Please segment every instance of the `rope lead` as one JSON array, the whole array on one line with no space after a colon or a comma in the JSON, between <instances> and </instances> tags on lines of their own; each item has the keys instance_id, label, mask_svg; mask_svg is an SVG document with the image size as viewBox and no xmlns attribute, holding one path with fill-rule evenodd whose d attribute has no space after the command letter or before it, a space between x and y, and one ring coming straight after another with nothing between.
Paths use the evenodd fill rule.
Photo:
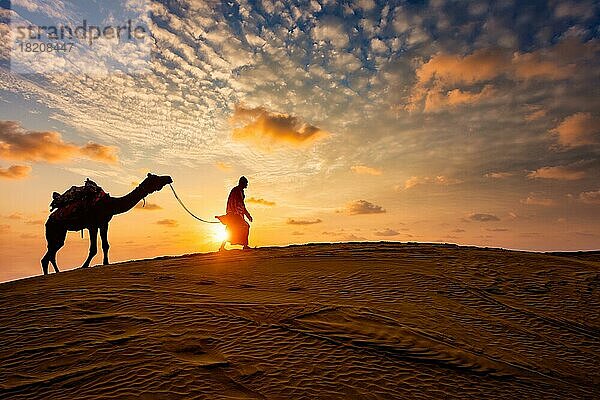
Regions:
<instances>
[{"instance_id":1,"label":"rope lead","mask_svg":"<svg viewBox=\"0 0 600 400\"><path fill-rule=\"evenodd\" d=\"M217 224L221 222L217 221L208 221L198 217L191 212L184 204L178 196L175 190L171 184L169 184L170 187L175 197L180 204L184 209L188 213L194 218L202 222L212 224Z\"/></svg>"}]
</instances>

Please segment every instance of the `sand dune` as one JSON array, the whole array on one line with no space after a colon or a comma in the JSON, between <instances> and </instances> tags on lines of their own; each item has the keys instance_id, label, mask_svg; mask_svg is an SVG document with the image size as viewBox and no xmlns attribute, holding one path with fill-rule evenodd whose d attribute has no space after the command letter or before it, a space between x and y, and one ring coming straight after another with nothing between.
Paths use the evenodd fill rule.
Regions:
<instances>
[{"instance_id":1,"label":"sand dune","mask_svg":"<svg viewBox=\"0 0 600 400\"><path fill-rule=\"evenodd\" d=\"M264 248L245 253L238 251L136 261L21 280L0 285L1 314L0 319L0 399L91 399L95 398L178 399L416 399L442 398L555 399L600 399L600 254L545 254L427 244L355 243Z\"/></svg>"}]
</instances>

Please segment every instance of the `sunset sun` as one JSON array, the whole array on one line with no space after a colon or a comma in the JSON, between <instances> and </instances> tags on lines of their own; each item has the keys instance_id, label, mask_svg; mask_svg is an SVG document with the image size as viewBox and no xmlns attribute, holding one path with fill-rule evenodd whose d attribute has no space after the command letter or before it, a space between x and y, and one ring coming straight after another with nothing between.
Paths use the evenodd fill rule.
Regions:
<instances>
[{"instance_id":1,"label":"sunset sun","mask_svg":"<svg viewBox=\"0 0 600 400\"><path fill-rule=\"evenodd\" d=\"M228 239L228 233L224 225L216 225L212 227L212 229L211 238L216 242L222 242Z\"/></svg>"}]
</instances>

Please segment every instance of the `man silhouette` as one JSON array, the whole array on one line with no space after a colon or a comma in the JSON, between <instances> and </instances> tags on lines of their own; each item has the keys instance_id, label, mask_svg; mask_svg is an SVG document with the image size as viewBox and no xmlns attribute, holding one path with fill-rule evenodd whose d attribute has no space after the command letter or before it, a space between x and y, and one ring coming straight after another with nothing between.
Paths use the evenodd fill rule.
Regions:
<instances>
[{"instance_id":1,"label":"man silhouette","mask_svg":"<svg viewBox=\"0 0 600 400\"><path fill-rule=\"evenodd\" d=\"M227 231L229 235L228 239L223 241L219 250L224 250L226 242L236 245L243 245L243 249L250 249L248 242L249 230L250 226L243 217L247 217L250 222L254 220L245 206L244 199L245 198L244 189L248 187L248 181L245 176L240 177L238 185L231 190L227 202L226 215L217 217L223 224L227 226Z\"/></svg>"}]
</instances>

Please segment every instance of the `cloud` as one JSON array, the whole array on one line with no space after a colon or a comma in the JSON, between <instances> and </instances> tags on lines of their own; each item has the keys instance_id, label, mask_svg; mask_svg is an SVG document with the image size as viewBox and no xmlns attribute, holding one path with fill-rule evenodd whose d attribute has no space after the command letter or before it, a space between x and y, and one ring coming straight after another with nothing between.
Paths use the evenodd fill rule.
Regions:
<instances>
[{"instance_id":1,"label":"cloud","mask_svg":"<svg viewBox=\"0 0 600 400\"><path fill-rule=\"evenodd\" d=\"M352 233L343 232L343 230L339 231L341 232L331 232L325 231L321 234L330 237L334 237L342 241L366 241L369 239L362 237L358 236Z\"/></svg>"},{"instance_id":2,"label":"cloud","mask_svg":"<svg viewBox=\"0 0 600 400\"><path fill-rule=\"evenodd\" d=\"M486 85L478 92L463 91L459 89L453 89L444 94L442 92L433 90L429 91L425 99L424 112L432 112L450 107L456 107L460 105L477 103L483 100L493 97L496 93L495 89L490 85Z\"/></svg>"},{"instance_id":3,"label":"cloud","mask_svg":"<svg viewBox=\"0 0 600 400\"><path fill-rule=\"evenodd\" d=\"M371 49L376 53L381 53L379 54L385 53L388 49L388 48L384 41L381 40L377 38L373 38L370 43L371 45Z\"/></svg>"},{"instance_id":4,"label":"cloud","mask_svg":"<svg viewBox=\"0 0 600 400\"><path fill-rule=\"evenodd\" d=\"M404 185L405 189L410 189L418 185L430 184L443 185L452 185L462 183L463 181L459 179L451 178L444 176L440 175L435 177L421 177L413 176L406 180Z\"/></svg>"},{"instance_id":5,"label":"cloud","mask_svg":"<svg viewBox=\"0 0 600 400\"><path fill-rule=\"evenodd\" d=\"M600 204L600 189L593 191L581 192L578 197L579 201L580 201L586 204Z\"/></svg>"},{"instance_id":6,"label":"cloud","mask_svg":"<svg viewBox=\"0 0 600 400\"><path fill-rule=\"evenodd\" d=\"M79 149L81 154L90 158L97 161L114 164L118 162L117 154L118 150L115 146L108 146L102 145L95 143L90 142Z\"/></svg>"},{"instance_id":7,"label":"cloud","mask_svg":"<svg viewBox=\"0 0 600 400\"><path fill-rule=\"evenodd\" d=\"M547 114L547 110L543 109L533 109L530 113L525 116L524 119L529 122L537 120L542 118L546 116Z\"/></svg>"},{"instance_id":8,"label":"cloud","mask_svg":"<svg viewBox=\"0 0 600 400\"><path fill-rule=\"evenodd\" d=\"M63 162L78 156L83 156L98 161L109 163L114 163L118 160L116 154L117 148L110 146L106 146L91 142L83 146L79 146L75 144L63 141L60 133L52 131L26 131L17 121L0 121L0 158L13 160L34 161L41 161L53 163Z\"/></svg>"},{"instance_id":9,"label":"cloud","mask_svg":"<svg viewBox=\"0 0 600 400\"><path fill-rule=\"evenodd\" d=\"M428 83L434 81L441 85L471 84L479 82L493 79L506 69L506 67L510 62L510 55L505 51L498 49L480 49L469 55L464 56L441 53L436 54L428 61L420 66L416 71L417 83L417 87L422 87Z\"/></svg>"},{"instance_id":10,"label":"cloud","mask_svg":"<svg viewBox=\"0 0 600 400\"><path fill-rule=\"evenodd\" d=\"M307 145L325 137L328 135L325 131L317 127L301 121L298 117L286 114L269 111L263 107L251 108L247 108L240 106L236 106L234 113L231 119L232 123L241 123L245 125L233 129L233 139L241 141L249 141L257 143L260 146L268 149L272 144L279 143L283 143L298 146Z\"/></svg>"},{"instance_id":11,"label":"cloud","mask_svg":"<svg viewBox=\"0 0 600 400\"><path fill-rule=\"evenodd\" d=\"M0 168L0 178L9 179L22 179L27 177L31 171L31 166L14 165L7 168Z\"/></svg>"},{"instance_id":12,"label":"cloud","mask_svg":"<svg viewBox=\"0 0 600 400\"><path fill-rule=\"evenodd\" d=\"M504 179L512 176L515 174L512 172L491 172L485 174L484 177L494 179Z\"/></svg>"},{"instance_id":13,"label":"cloud","mask_svg":"<svg viewBox=\"0 0 600 400\"><path fill-rule=\"evenodd\" d=\"M554 11L554 15L558 18L580 18L585 19L590 18L594 16L594 9L593 5L585 3L577 3L570 1L563 1L557 3Z\"/></svg>"},{"instance_id":14,"label":"cloud","mask_svg":"<svg viewBox=\"0 0 600 400\"><path fill-rule=\"evenodd\" d=\"M149 211L153 211L162 209L162 207L157 204L153 203L146 202L144 206L144 201L140 201L140 202L136 204L135 208L138 209Z\"/></svg>"},{"instance_id":15,"label":"cloud","mask_svg":"<svg viewBox=\"0 0 600 400\"><path fill-rule=\"evenodd\" d=\"M29 225L44 225L45 221L46 220L40 219L36 219L38 220L27 220L25 223Z\"/></svg>"},{"instance_id":16,"label":"cloud","mask_svg":"<svg viewBox=\"0 0 600 400\"><path fill-rule=\"evenodd\" d=\"M346 47L349 43L349 38L342 21L336 18L331 17L327 17L318 22L316 26L313 28L312 33L313 38L318 41L324 41L329 42L339 48Z\"/></svg>"},{"instance_id":17,"label":"cloud","mask_svg":"<svg viewBox=\"0 0 600 400\"><path fill-rule=\"evenodd\" d=\"M414 111L420 108L421 103L425 100L424 111L431 111L441 107L476 102L495 95L493 88L488 83L478 92L465 92L457 86L470 86L488 82L502 76L518 81L539 79L540 80L562 80L573 76L578 61L593 57L597 45L593 39L583 44L576 38L568 38L551 48L535 50L529 53L514 53L507 49L495 48L483 48L466 55L439 52L416 68L416 81L406 105L407 111Z\"/></svg>"},{"instance_id":18,"label":"cloud","mask_svg":"<svg viewBox=\"0 0 600 400\"><path fill-rule=\"evenodd\" d=\"M271 207L276 205L276 203L271 201L266 200L261 198L257 198L251 197L245 200L247 201L247 202Z\"/></svg>"},{"instance_id":19,"label":"cloud","mask_svg":"<svg viewBox=\"0 0 600 400\"><path fill-rule=\"evenodd\" d=\"M594 233L588 232L574 232L575 235L585 237L594 237L599 236Z\"/></svg>"},{"instance_id":20,"label":"cloud","mask_svg":"<svg viewBox=\"0 0 600 400\"><path fill-rule=\"evenodd\" d=\"M590 112L586 113L580 112L567 117L549 133L557 135L559 144L566 147L574 147L598 143L598 138L600 135L600 118L593 116Z\"/></svg>"},{"instance_id":21,"label":"cloud","mask_svg":"<svg viewBox=\"0 0 600 400\"><path fill-rule=\"evenodd\" d=\"M19 220L23 219L23 215L20 213L13 213L2 217L4 218L14 220Z\"/></svg>"},{"instance_id":22,"label":"cloud","mask_svg":"<svg viewBox=\"0 0 600 400\"><path fill-rule=\"evenodd\" d=\"M529 79L540 78L550 80L558 80L568 78L575 70L573 65L559 65L555 60L548 58L541 52L532 52L534 53L515 54L512 60L513 74L518 78L526 80Z\"/></svg>"},{"instance_id":23,"label":"cloud","mask_svg":"<svg viewBox=\"0 0 600 400\"><path fill-rule=\"evenodd\" d=\"M358 236L354 234L347 234L349 235L345 235L341 236L342 240L347 241L367 241L368 239L364 237Z\"/></svg>"},{"instance_id":24,"label":"cloud","mask_svg":"<svg viewBox=\"0 0 600 400\"><path fill-rule=\"evenodd\" d=\"M358 174L373 175L375 176L382 175L382 170L375 168L362 165L355 165L350 168L352 171Z\"/></svg>"},{"instance_id":25,"label":"cloud","mask_svg":"<svg viewBox=\"0 0 600 400\"><path fill-rule=\"evenodd\" d=\"M233 168L231 165L221 161L217 161L215 164L215 165L218 169L222 171L227 172L231 171Z\"/></svg>"},{"instance_id":26,"label":"cloud","mask_svg":"<svg viewBox=\"0 0 600 400\"><path fill-rule=\"evenodd\" d=\"M155 222L157 223L155 224L162 225L168 227L176 227L178 226L178 222L176 220L170 219L163 219Z\"/></svg>"},{"instance_id":27,"label":"cloud","mask_svg":"<svg viewBox=\"0 0 600 400\"><path fill-rule=\"evenodd\" d=\"M496 215L483 213L473 213L468 216L470 220L479 222L483 222L500 221L500 219Z\"/></svg>"},{"instance_id":28,"label":"cloud","mask_svg":"<svg viewBox=\"0 0 600 400\"><path fill-rule=\"evenodd\" d=\"M548 179L569 181L582 179L585 175L585 172L583 171L576 170L572 168L564 166L550 166L546 167L543 167L529 173L527 176L530 179Z\"/></svg>"},{"instance_id":29,"label":"cloud","mask_svg":"<svg viewBox=\"0 0 600 400\"><path fill-rule=\"evenodd\" d=\"M395 236L400 234L398 231L394 230L388 228L382 231L378 231L374 232L374 235L379 236Z\"/></svg>"},{"instance_id":30,"label":"cloud","mask_svg":"<svg viewBox=\"0 0 600 400\"><path fill-rule=\"evenodd\" d=\"M345 210L347 212L351 215L368 214L375 214L384 213L387 211L380 206L364 200L357 200L346 205Z\"/></svg>"},{"instance_id":31,"label":"cloud","mask_svg":"<svg viewBox=\"0 0 600 400\"><path fill-rule=\"evenodd\" d=\"M322 221L321 219L309 220L298 220L289 218L286 222L287 224L292 225L309 225L321 223Z\"/></svg>"},{"instance_id":32,"label":"cloud","mask_svg":"<svg viewBox=\"0 0 600 400\"><path fill-rule=\"evenodd\" d=\"M506 232L510 230L506 228L505 228L487 228L486 230L490 232Z\"/></svg>"},{"instance_id":33,"label":"cloud","mask_svg":"<svg viewBox=\"0 0 600 400\"><path fill-rule=\"evenodd\" d=\"M369 11L373 9L376 5L374 0L358 0L357 3L357 4L361 9L365 11Z\"/></svg>"},{"instance_id":34,"label":"cloud","mask_svg":"<svg viewBox=\"0 0 600 400\"><path fill-rule=\"evenodd\" d=\"M553 199L545 198L541 198L536 196L532 194L531 194L526 198L521 200L521 203L526 205L541 206L547 207L556 205L556 203Z\"/></svg>"},{"instance_id":35,"label":"cloud","mask_svg":"<svg viewBox=\"0 0 600 400\"><path fill-rule=\"evenodd\" d=\"M301 235L304 235L304 232L298 231L294 231L290 234L299 236Z\"/></svg>"}]
</instances>

